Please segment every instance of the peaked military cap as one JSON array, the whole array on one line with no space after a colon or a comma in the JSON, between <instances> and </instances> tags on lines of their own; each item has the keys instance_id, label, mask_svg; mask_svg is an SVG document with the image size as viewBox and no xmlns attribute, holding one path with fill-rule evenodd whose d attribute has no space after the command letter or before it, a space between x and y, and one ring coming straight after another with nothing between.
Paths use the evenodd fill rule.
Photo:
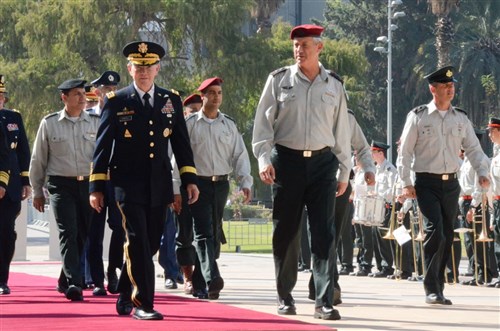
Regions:
<instances>
[{"instance_id":1,"label":"peaked military cap","mask_svg":"<svg viewBox=\"0 0 500 331\"><path fill-rule=\"evenodd\" d=\"M376 141L372 141L371 146L371 150L384 151L388 150L390 147L390 146L384 143Z\"/></svg>"},{"instance_id":2,"label":"peaked military cap","mask_svg":"<svg viewBox=\"0 0 500 331\"><path fill-rule=\"evenodd\" d=\"M91 84L95 86L106 85L106 86L113 85L113 86L117 85L120 81L120 76L117 72L113 71L104 71L106 72L102 73L100 77L92 81Z\"/></svg>"},{"instance_id":3,"label":"peaked military cap","mask_svg":"<svg viewBox=\"0 0 500 331\"><path fill-rule=\"evenodd\" d=\"M84 88L85 84L88 81L81 79L71 79L64 81L60 86L59 84L58 89L62 92L68 91L74 88Z\"/></svg>"},{"instance_id":4,"label":"peaked military cap","mask_svg":"<svg viewBox=\"0 0 500 331\"><path fill-rule=\"evenodd\" d=\"M165 54L164 48L160 45L156 43L147 41L137 41L127 44L123 49L123 55L127 57L128 61L135 65L144 66L148 66L152 65L157 64L160 60Z\"/></svg>"},{"instance_id":5,"label":"peaked military cap","mask_svg":"<svg viewBox=\"0 0 500 331\"><path fill-rule=\"evenodd\" d=\"M6 93L5 84L5 79L3 75L0 75L0 93Z\"/></svg>"},{"instance_id":6,"label":"peaked military cap","mask_svg":"<svg viewBox=\"0 0 500 331\"><path fill-rule=\"evenodd\" d=\"M499 118L495 118L494 117L490 118L488 125L488 128L500 128L500 120Z\"/></svg>"},{"instance_id":7,"label":"peaked military cap","mask_svg":"<svg viewBox=\"0 0 500 331\"><path fill-rule=\"evenodd\" d=\"M186 106L193 103L201 103L203 102L201 96L198 94L192 94L185 99L183 103L183 106Z\"/></svg>"},{"instance_id":8,"label":"peaked military cap","mask_svg":"<svg viewBox=\"0 0 500 331\"><path fill-rule=\"evenodd\" d=\"M320 26L309 24L303 24L305 25L300 25L295 27L291 30L290 39L298 38L303 37L320 37L322 32L323 32L324 28Z\"/></svg>"},{"instance_id":9,"label":"peaked military cap","mask_svg":"<svg viewBox=\"0 0 500 331\"><path fill-rule=\"evenodd\" d=\"M223 81L221 78L217 77L212 77L214 78L209 78L203 81L198 88L198 91L202 92L207 88L210 86L215 85L220 85L224 82Z\"/></svg>"},{"instance_id":10,"label":"peaked military cap","mask_svg":"<svg viewBox=\"0 0 500 331\"><path fill-rule=\"evenodd\" d=\"M457 82L454 78L454 70L455 70L453 66L446 66L444 67L439 69L423 77L428 80L429 84L436 82L440 83Z\"/></svg>"},{"instance_id":11,"label":"peaked military cap","mask_svg":"<svg viewBox=\"0 0 500 331\"><path fill-rule=\"evenodd\" d=\"M88 102L93 102L98 101L98 97L95 91L97 89L92 85L87 85L85 86L86 100Z\"/></svg>"}]
</instances>

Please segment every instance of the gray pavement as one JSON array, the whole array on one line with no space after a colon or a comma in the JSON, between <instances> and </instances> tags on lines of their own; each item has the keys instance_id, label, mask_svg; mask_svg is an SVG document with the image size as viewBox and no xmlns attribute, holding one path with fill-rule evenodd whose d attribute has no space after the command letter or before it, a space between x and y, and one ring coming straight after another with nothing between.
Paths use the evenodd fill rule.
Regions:
<instances>
[{"instance_id":1,"label":"gray pavement","mask_svg":"<svg viewBox=\"0 0 500 331\"><path fill-rule=\"evenodd\" d=\"M445 295L454 302L452 306L431 306L424 303L423 283L403 280L376 279L365 277L340 276L343 303L337 306L342 317L341 321L323 321L312 318L314 307L313 302L307 299L307 285L310 273L299 273L297 285L293 294L297 304L297 315L290 318L310 323L320 324L341 330L468 330L500 330L500 289L458 285L446 285ZM276 314L276 301L274 277L274 266L271 254L226 253L221 255L219 262L221 273L225 281L225 286L218 301L220 303L272 314ZM48 263L48 234L38 229L28 228L27 261L13 261L11 272L20 272L57 278L61 265L57 263ZM156 291L183 296L181 286L176 290L164 290L162 278L157 278ZM156 263L157 273L161 273L161 267ZM85 297L92 294L88 291L84 291ZM467 261L463 260L461 265L462 269ZM168 315L168 311L161 312Z\"/></svg>"}]
</instances>

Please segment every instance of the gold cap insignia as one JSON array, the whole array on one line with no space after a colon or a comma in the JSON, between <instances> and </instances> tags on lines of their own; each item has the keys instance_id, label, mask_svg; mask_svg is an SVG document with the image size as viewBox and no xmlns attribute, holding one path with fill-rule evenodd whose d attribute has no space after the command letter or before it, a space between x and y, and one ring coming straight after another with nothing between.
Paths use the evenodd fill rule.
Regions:
<instances>
[{"instance_id":1,"label":"gold cap insignia","mask_svg":"<svg viewBox=\"0 0 500 331\"><path fill-rule=\"evenodd\" d=\"M138 51L141 53L147 53L148 47L146 43L140 43L138 46Z\"/></svg>"},{"instance_id":2,"label":"gold cap insignia","mask_svg":"<svg viewBox=\"0 0 500 331\"><path fill-rule=\"evenodd\" d=\"M449 78L453 76L453 72L450 70L449 69L446 73L446 76L449 77Z\"/></svg>"}]
</instances>

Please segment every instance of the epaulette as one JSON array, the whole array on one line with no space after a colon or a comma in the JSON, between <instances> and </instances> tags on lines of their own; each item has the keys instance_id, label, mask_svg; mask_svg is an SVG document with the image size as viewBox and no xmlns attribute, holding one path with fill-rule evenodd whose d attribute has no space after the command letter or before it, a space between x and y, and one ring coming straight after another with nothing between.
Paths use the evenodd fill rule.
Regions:
<instances>
[{"instance_id":1,"label":"epaulette","mask_svg":"<svg viewBox=\"0 0 500 331\"><path fill-rule=\"evenodd\" d=\"M94 113L88 113L89 116L94 117L100 117L100 116Z\"/></svg>"},{"instance_id":2,"label":"epaulette","mask_svg":"<svg viewBox=\"0 0 500 331\"><path fill-rule=\"evenodd\" d=\"M15 109L12 109L13 112L19 113L21 112Z\"/></svg>"},{"instance_id":3,"label":"epaulette","mask_svg":"<svg viewBox=\"0 0 500 331\"><path fill-rule=\"evenodd\" d=\"M235 123L237 122L232 118L229 116L225 114L222 115L227 118Z\"/></svg>"},{"instance_id":4,"label":"epaulette","mask_svg":"<svg viewBox=\"0 0 500 331\"><path fill-rule=\"evenodd\" d=\"M50 114L44 117L46 118L43 119L47 119L55 116L59 114L59 112L55 112L55 113Z\"/></svg>"},{"instance_id":5,"label":"epaulette","mask_svg":"<svg viewBox=\"0 0 500 331\"><path fill-rule=\"evenodd\" d=\"M180 94L177 90L173 89L170 90L170 91L175 94L179 96L180 96Z\"/></svg>"},{"instance_id":6,"label":"epaulette","mask_svg":"<svg viewBox=\"0 0 500 331\"><path fill-rule=\"evenodd\" d=\"M106 94L106 95L108 99L110 99L116 96L115 92L113 91L111 91Z\"/></svg>"},{"instance_id":7,"label":"epaulette","mask_svg":"<svg viewBox=\"0 0 500 331\"><path fill-rule=\"evenodd\" d=\"M468 115L466 111L458 107L453 107L454 109L465 114L466 115Z\"/></svg>"},{"instance_id":8,"label":"epaulette","mask_svg":"<svg viewBox=\"0 0 500 331\"><path fill-rule=\"evenodd\" d=\"M344 82L342 78L337 74L334 72L330 70L328 70L326 71L330 74L329 75L333 77L339 81L343 84L344 84Z\"/></svg>"},{"instance_id":9,"label":"epaulette","mask_svg":"<svg viewBox=\"0 0 500 331\"><path fill-rule=\"evenodd\" d=\"M270 75L274 76L278 74L287 70L289 68L287 67L283 67L278 69L277 69L270 73Z\"/></svg>"},{"instance_id":10,"label":"epaulette","mask_svg":"<svg viewBox=\"0 0 500 331\"><path fill-rule=\"evenodd\" d=\"M412 108L412 112L417 113L418 113L427 109L427 105L421 105L417 107L416 106L413 110Z\"/></svg>"},{"instance_id":11,"label":"epaulette","mask_svg":"<svg viewBox=\"0 0 500 331\"><path fill-rule=\"evenodd\" d=\"M354 116L355 114L351 109L347 109L348 113L349 113Z\"/></svg>"},{"instance_id":12,"label":"epaulette","mask_svg":"<svg viewBox=\"0 0 500 331\"><path fill-rule=\"evenodd\" d=\"M194 117L197 117L197 113L193 113L189 115L185 120L186 121L187 121Z\"/></svg>"}]
</instances>

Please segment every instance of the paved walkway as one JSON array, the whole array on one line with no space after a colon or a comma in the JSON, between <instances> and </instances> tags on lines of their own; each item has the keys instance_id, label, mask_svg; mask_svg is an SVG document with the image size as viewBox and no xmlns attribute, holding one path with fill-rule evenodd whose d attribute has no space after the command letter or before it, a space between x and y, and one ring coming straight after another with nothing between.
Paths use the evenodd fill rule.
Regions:
<instances>
[{"instance_id":1,"label":"paved walkway","mask_svg":"<svg viewBox=\"0 0 500 331\"><path fill-rule=\"evenodd\" d=\"M314 307L313 302L307 299L307 284L310 273L299 273L298 283L293 294L296 301L298 315L291 318L311 323L322 324L340 330L464 330L500 330L500 289L457 285L446 286L445 295L454 302L452 306L431 306L424 303L423 286L421 282L411 282L404 280L375 279L366 277L360 278L348 276L341 276L340 281L343 304L336 306L343 318L339 321L323 321L312 318ZM220 257L219 264L225 283L225 287L218 302L252 310L276 314L276 303L273 260L270 254L225 253ZM10 269L14 272L22 272L57 278L60 268L58 262L48 263L48 240L47 235L38 231L28 230L27 261L15 261ZM164 290L163 279L157 278L156 290L184 296L181 289L173 290ZM85 291L84 296L92 295L90 291ZM157 273L162 271L157 264ZM168 310L161 313L168 314ZM11 295L15 295L15 289Z\"/></svg>"}]
</instances>

